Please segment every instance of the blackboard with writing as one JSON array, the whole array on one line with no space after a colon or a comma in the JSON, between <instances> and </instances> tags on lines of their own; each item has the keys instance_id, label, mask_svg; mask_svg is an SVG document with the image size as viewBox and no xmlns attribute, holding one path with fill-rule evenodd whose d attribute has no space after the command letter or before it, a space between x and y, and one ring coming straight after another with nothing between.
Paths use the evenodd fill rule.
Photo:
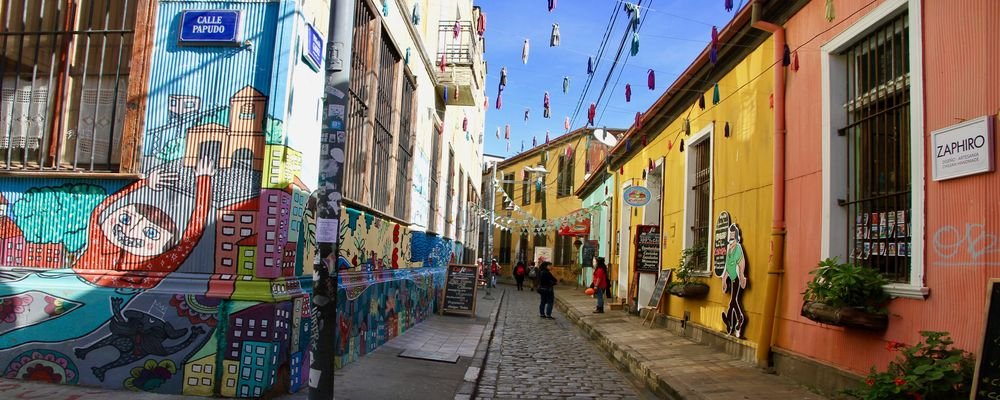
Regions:
<instances>
[{"instance_id":1,"label":"blackboard with writing","mask_svg":"<svg viewBox=\"0 0 1000 400\"><path fill-rule=\"evenodd\" d=\"M598 250L599 245L598 241L594 240L588 240L584 242L582 249L581 265L585 267L589 267L593 265L593 260Z\"/></svg>"},{"instance_id":2,"label":"blackboard with writing","mask_svg":"<svg viewBox=\"0 0 1000 400\"><path fill-rule=\"evenodd\" d=\"M660 250L660 231L658 225L638 225L636 228L636 241L635 264L636 271L658 273L660 270L659 264Z\"/></svg>"},{"instance_id":3,"label":"blackboard with writing","mask_svg":"<svg viewBox=\"0 0 1000 400\"><path fill-rule=\"evenodd\" d=\"M447 313L475 315L475 309L477 282L477 266L473 265L449 265L446 277L444 298L442 311Z\"/></svg>"},{"instance_id":4,"label":"blackboard with writing","mask_svg":"<svg viewBox=\"0 0 1000 400\"><path fill-rule=\"evenodd\" d=\"M646 307L653 308L657 307L667 285L672 273L672 269L668 269L661 272L657 280L651 297Z\"/></svg>"},{"instance_id":5,"label":"blackboard with writing","mask_svg":"<svg viewBox=\"0 0 1000 400\"><path fill-rule=\"evenodd\" d=\"M1000 279L992 279L988 285L988 294L983 338L974 376L971 399L1000 399Z\"/></svg>"}]
</instances>

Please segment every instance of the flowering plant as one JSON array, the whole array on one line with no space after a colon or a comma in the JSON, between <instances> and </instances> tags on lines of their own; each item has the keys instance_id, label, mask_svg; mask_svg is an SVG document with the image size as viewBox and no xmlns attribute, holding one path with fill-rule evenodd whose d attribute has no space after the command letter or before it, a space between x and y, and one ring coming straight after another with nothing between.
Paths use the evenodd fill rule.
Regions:
<instances>
[{"instance_id":1,"label":"flowering plant","mask_svg":"<svg viewBox=\"0 0 1000 400\"><path fill-rule=\"evenodd\" d=\"M974 362L971 354L963 350L952 347L953 342L947 332L920 331L923 341L913 346L891 341L887 343L886 349L891 352L900 351L900 356L894 361L890 362L886 370L881 372L876 371L874 367L866 377L863 387L847 392L855 397L866 400L903 399L928 400L969 398L974 368Z\"/></svg>"}]
</instances>

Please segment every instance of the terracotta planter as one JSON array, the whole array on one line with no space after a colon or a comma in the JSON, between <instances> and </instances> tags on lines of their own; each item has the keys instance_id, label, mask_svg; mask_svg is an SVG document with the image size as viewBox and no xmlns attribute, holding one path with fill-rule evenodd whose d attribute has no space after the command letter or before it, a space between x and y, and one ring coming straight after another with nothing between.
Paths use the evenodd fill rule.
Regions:
<instances>
[{"instance_id":1,"label":"terracotta planter","mask_svg":"<svg viewBox=\"0 0 1000 400\"><path fill-rule=\"evenodd\" d=\"M702 283L688 283L686 284L681 284L668 287L668 292L674 296L690 298L695 298L704 297L709 292L709 285Z\"/></svg>"},{"instance_id":2,"label":"terracotta planter","mask_svg":"<svg viewBox=\"0 0 1000 400\"><path fill-rule=\"evenodd\" d=\"M868 312L862 309L857 308L845 307L836 308L822 303L814 302L805 302L802 307L801 311L801 315L813 321L825 324L868 330L883 330L887 328L888 322L888 315Z\"/></svg>"}]
</instances>

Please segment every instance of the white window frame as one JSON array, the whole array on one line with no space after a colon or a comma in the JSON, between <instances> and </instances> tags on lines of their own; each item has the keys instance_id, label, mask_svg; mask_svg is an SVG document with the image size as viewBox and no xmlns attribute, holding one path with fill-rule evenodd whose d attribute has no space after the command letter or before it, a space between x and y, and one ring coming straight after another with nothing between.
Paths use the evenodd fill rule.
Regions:
<instances>
[{"instance_id":1,"label":"white window frame","mask_svg":"<svg viewBox=\"0 0 1000 400\"><path fill-rule=\"evenodd\" d=\"M684 158L685 169L684 180L684 215L683 238L684 248L690 247L693 243L694 238L690 228L694 224L695 203L694 194L691 188L694 183L694 170L692 166L695 162L695 152L691 151L692 146L697 145L709 139L709 162L710 166L708 210L710 225L714 218L714 143L714 123L709 123L707 126L685 139L686 154ZM713 231L710 226L709 237L706 244L706 262L703 270L692 271L693 276L708 277L712 274L712 265L711 248L713 244L711 235Z\"/></svg>"},{"instance_id":2,"label":"white window frame","mask_svg":"<svg viewBox=\"0 0 1000 400\"><path fill-rule=\"evenodd\" d=\"M909 284L893 283L885 286L885 290L892 296L918 299L925 299L930 289L924 286L925 261L924 248L925 220L924 105L921 0L887 0L821 47L822 123L822 225L821 258L837 257L841 260L849 260L847 252L848 245L846 232L850 221L848 211L837 203L837 199L846 198L846 159L842 157L834 159L833 154L847 154L847 143L836 135L835 128L845 126L847 116L843 106L846 102L846 83L847 59L841 54L858 40L872 32L886 22L902 13L908 13L909 29L910 96L911 206L911 259Z\"/></svg>"}]
</instances>

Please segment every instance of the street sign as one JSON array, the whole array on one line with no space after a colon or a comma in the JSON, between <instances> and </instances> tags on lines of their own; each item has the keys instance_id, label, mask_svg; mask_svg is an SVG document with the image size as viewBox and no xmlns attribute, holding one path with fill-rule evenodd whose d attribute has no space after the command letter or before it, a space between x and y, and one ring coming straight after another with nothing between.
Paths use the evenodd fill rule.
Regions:
<instances>
[{"instance_id":1,"label":"street sign","mask_svg":"<svg viewBox=\"0 0 1000 400\"><path fill-rule=\"evenodd\" d=\"M312 24L307 24L306 40L303 43L303 59L314 71L318 71L322 68L323 62L324 40L321 34L314 28Z\"/></svg>"},{"instance_id":2,"label":"street sign","mask_svg":"<svg viewBox=\"0 0 1000 400\"><path fill-rule=\"evenodd\" d=\"M178 40L181 45L239 45L239 32L242 12L238 10L186 10L181 13L181 24Z\"/></svg>"}]
</instances>

